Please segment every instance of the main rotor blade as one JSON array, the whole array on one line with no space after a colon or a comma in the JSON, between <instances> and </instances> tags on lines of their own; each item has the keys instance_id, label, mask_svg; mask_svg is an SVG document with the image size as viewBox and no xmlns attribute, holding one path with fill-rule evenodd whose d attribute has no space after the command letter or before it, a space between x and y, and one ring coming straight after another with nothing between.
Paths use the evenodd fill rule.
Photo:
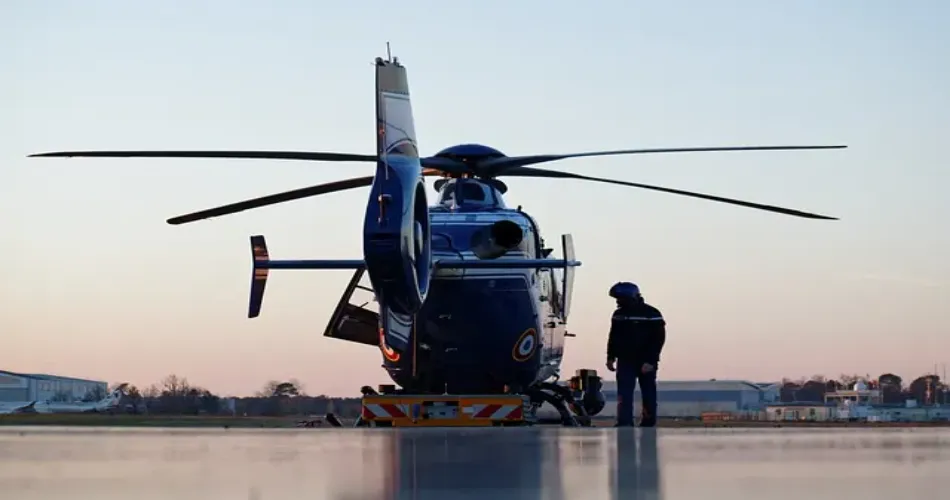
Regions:
<instances>
[{"instance_id":1,"label":"main rotor blade","mask_svg":"<svg viewBox=\"0 0 950 500\"><path fill-rule=\"evenodd\" d=\"M183 215L167 219L168 224L176 225L230 214L251 209L324 194L372 185L374 176L366 176L327 183L260 197Z\"/></svg>"},{"instance_id":2,"label":"main rotor blade","mask_svg":"<svg viewBox=\"0 0 950 500\"><path fill-rule=\"evenodd\" d=\"M179 216L168 219L167 223L177 225L239 212L309 197L373 185L374 176L364 176L312 186L251 199L200 211ZM427 169L422 171L424 176L442 175L436 170Z\"/></svg>"},{"instance_id":3,"label":"main rotor blade","mask_svg":"<svg viewBox=\"0 0 950 500\"><path fill-rule=\"evenodd\" d=\"M838 220L838 218L834 217L810 213L797 210L745 201L705 194L674 189L650 185L582 175L578 174L527 167L514 167L505 171L504 175L508 176L531 177L558 178L585 180L634 187L680 195L724 203L811 219Z\"/></svg>"},{"instance_id":4,"label":"main rotor blade","mask_svg":"<svg viewBox=\"0 0 950 500\"><path fill-rule=\"evenodd\" d=\"M732 151L798 150L831 149L837 149L846 148L846 145L834 145L830 146L749 146L715 147L669 148L647 149L620 150L554 155L537 155L513 157L493 158L480 163L479 167L487 171L489 175L500 175L511 168L572 158L635 154L670 153L701 152Z\"/></svg>"},{"instance_id":5,"label":"main rotor blade","mask_svg":"<svg viewBox=\"0 0 950 500\"><path fill-rule=\"evenodd\" d=\"M54 152L33 154L28 157L138 157L161 158L205 158L238 159L271 159L346 162L376 162L379 158L375 155L364 155L345 153L310 152L274 151L72 151L70 152ZM425 168L437 169L449 174L458 175L473 173L472 169L460 161L445 158L433 157L420 158L421 165Z\"/></svg>"},{"instance_id":6,"label":"main rotor blade","mask_svg":"<svg viewBox=\"0 0 950 500\"><path fill-rule=\"evenodd\" d=\"M68 152L54 152L33 154L28 157L140 157L163 158L220 158L243 159L273 159L296 160L349 162L377 162L377 155L364 155L345 153L277 151L72 151Z\"/></svg>"}]
</instances>

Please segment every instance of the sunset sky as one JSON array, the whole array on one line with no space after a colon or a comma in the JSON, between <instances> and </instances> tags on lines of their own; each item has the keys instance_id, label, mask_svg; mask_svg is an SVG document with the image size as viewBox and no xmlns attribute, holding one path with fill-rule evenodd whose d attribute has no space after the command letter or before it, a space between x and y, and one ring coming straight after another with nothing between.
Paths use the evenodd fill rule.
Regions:
<instances>
[{"instance_id":1,"label":"sunset sky","mask_svg":"<svg viewBox=\"0 0 950 500\"><path fill-rule=\"evenodd\" d=\"M113 149L276 149L373 153L373 57L385 55L385 41L408 69L420 148L425 155L456 143L480 141L510 154L560 153L622 148L773 144L847 144L849 149L832 151L708 153L568 160L550 168L747 199L842 217L840 221L807 220L653 192L564 180L510 179L507 200L536 216L548 241L572 232L580 261L564 369L603 368L613 281L634 280L667 318L669 335L660 370L661 379L736 378L763 381L817 374L897 372L909 380L950 359L950 178L945 147L950 129L950 4L944 1L652 2L610 0L590 4L556 1L394 2L228 1L140 3L60 1L54 5L23 0L0 2L0 246L6 267L0 285L0 369L58 374L148 385L173 372L221 394L250 394L270 379L298 378L312 394L355 395L360 385L386 382L378 349L322 338L323 329L350 274L346 271L272 272L261 318L246 319L250 267L249 234L265 234L274 258L360 258L365 189L304 200L183 226L165 225L168 217L245 198L371 173L373 165L241 160L27 159L29 153L58 150Z\"/></svg>"}]
</instances>

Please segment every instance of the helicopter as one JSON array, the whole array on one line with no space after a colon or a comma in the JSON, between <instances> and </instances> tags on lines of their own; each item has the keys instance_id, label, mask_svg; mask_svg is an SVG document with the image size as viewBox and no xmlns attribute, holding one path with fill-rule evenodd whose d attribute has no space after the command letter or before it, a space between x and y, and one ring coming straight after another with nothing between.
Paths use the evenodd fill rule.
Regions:
<instances>
[{"instance_id":1,"label":"helicopter","mask_svg":"<svg viewBox=\"0 0 950 500\"><path fill-rule=\"evenodd\" d=\"M605 406L598 381L580 393L559 383L564 349L571 304L575 268L582 264L576 259L571 234L561 235L561 258L554 258L534 218L521 208L510 208L503 199L509 188L500 177L527 177L584 180L670 193L805 218L831 220L835 217L688 191L532 167L538 164L566 159L618 155L726 151L839 149L847 146L750 146L641 149L520 156L509 156L481 143L450 146L429 157L419 155L406 69L396 57L376 58L376 153L370 155L328 152L257 151L72 151L34 154L30 157L132 157L270 159L374 163L376 174L312 186L221 206L168 219L168 224L177 225L313 196L370 186L363 224L363 258L351 260L271 260L264 236L250 236L253 264L248 318L259 316L270 269L350 269L354 273L327 325L325 336L373 346L381 351L383 366L393 382L408 394L488 394L515 393L529 395L536 408L548 401L563 415L569 405L576 414L595 415ZM357 288L372 292L378 311L349 302ZM428 205L425 178L434 177L438 201ZM365 273L370 286L361 285Z\"/></svg>"}]
</instances>

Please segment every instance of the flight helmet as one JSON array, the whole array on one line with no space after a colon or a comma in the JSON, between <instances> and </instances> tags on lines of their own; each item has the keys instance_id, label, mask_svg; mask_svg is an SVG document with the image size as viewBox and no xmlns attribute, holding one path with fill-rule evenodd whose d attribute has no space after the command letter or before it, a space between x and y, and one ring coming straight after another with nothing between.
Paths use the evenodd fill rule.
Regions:
<instances>
[{"instance_id":1,"label":"flight helmet","mask_svg":"<svg viewBox=\"0 0 950 500\"><path fill-rule=\"evenodd\" d=\"M609 295L614 298L619 300L626 299L635 299L641 296L639 288L636 284L629 282L618 282L611 287L609 291Z\"/></svg>"}]
</instances>

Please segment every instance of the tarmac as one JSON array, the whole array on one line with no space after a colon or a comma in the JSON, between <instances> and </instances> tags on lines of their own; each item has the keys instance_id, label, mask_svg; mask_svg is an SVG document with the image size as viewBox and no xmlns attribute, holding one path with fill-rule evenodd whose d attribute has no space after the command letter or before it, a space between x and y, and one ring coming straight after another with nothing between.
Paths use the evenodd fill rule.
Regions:
<instances>
[{"instance_id":1,"label":"tarmac","mask_svg":"<svg viewBox=\"0 0 950 500\"><path fill-rule=\"evenodd\" d=\"M950 464L950 429L570 429L553 427L466 429L267 429L167 429L63 427L0 427L0 497L22 500L61 498L108 500L117 499L401 499L689 499L706 498L828 499L940 498Z\"/></svg>"}]
</instances>

